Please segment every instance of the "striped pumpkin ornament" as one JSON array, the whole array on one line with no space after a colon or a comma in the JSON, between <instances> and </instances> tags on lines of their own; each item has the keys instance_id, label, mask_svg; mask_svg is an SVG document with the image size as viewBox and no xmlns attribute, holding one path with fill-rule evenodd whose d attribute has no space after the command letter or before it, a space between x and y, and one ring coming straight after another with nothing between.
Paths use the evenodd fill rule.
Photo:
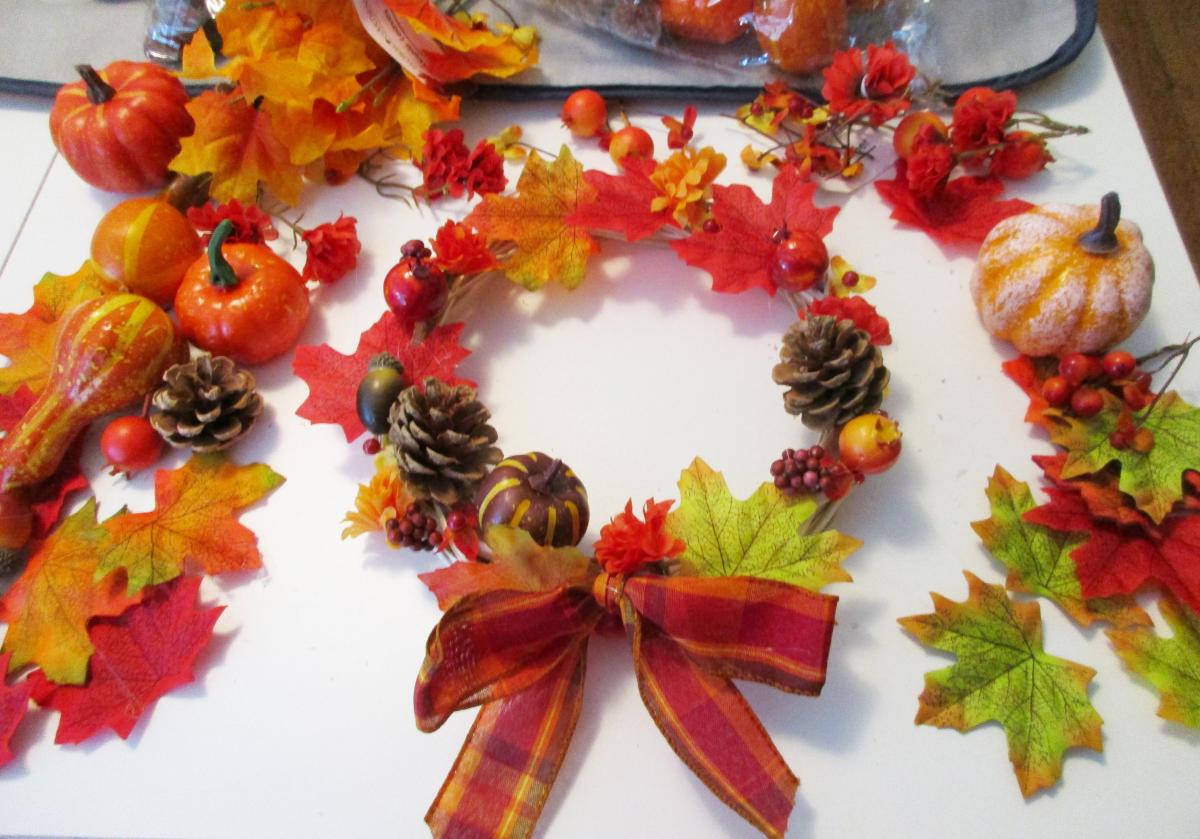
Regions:
<instances>
[{"instance_id":1,"label":"striped pumpkin ornament","mask_svg":"<svg viewBox=\"0 0 1200 839\"><path fill-rule=\"evenodd\" d=\"M52 476L73 440L95 418L138 402L157 384L166 368L186 354L186 345L177 340L173 323L163 310L146 298L130 294L117 294L84 302L66 314L58 328L54 364L46 387L16 426L0 442L0 489L5 491L38 483Z\"/></svg>"},{"instance_id":2,"label":"striped pumpkin ornament","mask_svg":"<svg viewBox=\"0 0 1200 839\"><path fill-rule=\"evenodd\" d=\"M476 495L480 527L485 531L489 525L507 525L525 530L538 542L546 546L561 547L577 545L587 530L589 519L589 507L586 489L573 471L559 460L540 452L533 452L503 459L482 483Z\"/></svg>"}]
</instances>

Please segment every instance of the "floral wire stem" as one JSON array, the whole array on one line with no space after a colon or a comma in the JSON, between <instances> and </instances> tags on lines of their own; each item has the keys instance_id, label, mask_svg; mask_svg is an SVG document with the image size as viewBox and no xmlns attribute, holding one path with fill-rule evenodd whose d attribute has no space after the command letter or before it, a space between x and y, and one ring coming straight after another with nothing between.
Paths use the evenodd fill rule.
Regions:
<instances>
[{"instance_id":1,"label":"floral wire stem","mask_svg":"<svg viewBox=\"0 0 1200 839\"><path fill-rule=\"evenodd\" d=\"M380 174L383 167L374 160L381 155L377 153L362 162L358 167L357 175L361 178L374 186L376 191L381 197L391 200L398 200L410 207L418 206L414 196L417 188L397 181L394 174Z\"/></svg>"},{"instance_id":2,"label":"floral wire stem","mask_svg":"<svg viewBox=\"0 0 1200 839\"><path fill-rule=\"evenodd\" d=\"M335 112L341 114L353 107L372 87L381 82L386 82L385 87L397 76L402 72L399 64L393 60L388 63L366 82L352 95L339 103L336 107Z\"/></svg>"},{"instance_id":3,"label":"floral wire stem","mask_svg":"<svg viewBox=\"0 0 1200 839\"><path fill-rule=\"evenodd\" d=\"M1154 399L1141 415L1136 427L1144 425L1149 419L1155 408L1166 393L1188 357L1192 348L1200 338L1188 339L1181 345L1176 345L1176 349L1168 355L1167 359L1157 368L1155 372L1161 371L1172 359L1176 360L1175 366L1167 380L1159 390Z\"/></svg>"}]
</instances>

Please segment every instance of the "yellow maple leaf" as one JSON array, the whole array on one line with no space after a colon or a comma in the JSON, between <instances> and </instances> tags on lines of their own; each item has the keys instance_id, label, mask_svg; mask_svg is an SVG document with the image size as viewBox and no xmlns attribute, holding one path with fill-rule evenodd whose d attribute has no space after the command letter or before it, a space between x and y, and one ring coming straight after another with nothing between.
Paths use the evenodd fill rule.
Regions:
<instances>
[{"instance_id":1,"label":"yellow maple leaf","mask_svg":"<svg viewBox=\"0 0 1200 839\"><path fill-rule=\"evenodd\" d=\"M264 109L255 107L236 92L206 91L188 103L187 108L196 123L195 133L181 141L181 150L171 163L173 171L188 175L212 174L211 194L218 202L235 198L243 202L255 202L260 181L287 204L295 204L299 199L302 181L299 171L291 162L288 150L273 131L269 114Z\"/></svg>"},{"instance_id":2,"label":"yellow maple leaf","mask_svg":"<svg viewBox=\"0 0 1200 839\"><path fill-rule=\"evenodd\" d=\"M386 0L388 7L420 37L426 39L427 47L422 53L423 73L427 78L444 83L463 80L479 75L506 78L534 66L538 59L537 33L533 27L500 26L494 31L488 27L486 15L447 15L427 0Z\"/></svg>"},{"instance_id":3,"label":"yellow maple leaf","mask_svg":"<svg viewBox=\"0 0 1200 839\"><path fill-rule=\"evenodd\" d=\"M531 152L517 184L517 194L512 196L487 195L466 220L485 236L489 244L510 243L516 250L501 262L501 268L509 278L531 290L537 290L549 282L557 281L569 289L577 287L584 278L588 257L599 248L585 228L569 221L578 207L595 199L596 191L582 177L583 169L564 144L556 160L548 164L537 152Z\"/></svg>"}]
</instances>

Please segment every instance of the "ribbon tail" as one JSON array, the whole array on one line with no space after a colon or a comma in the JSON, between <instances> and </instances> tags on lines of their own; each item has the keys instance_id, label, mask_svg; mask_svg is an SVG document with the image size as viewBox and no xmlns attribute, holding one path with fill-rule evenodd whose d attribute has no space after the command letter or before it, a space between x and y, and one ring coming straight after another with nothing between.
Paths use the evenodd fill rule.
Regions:
<instances>
[{"instance_id":1,"label":"ribbon tail","mask_svg":"<svg viewBox=\"0 0 1200 839\"><path fill-rule=\"evenodd\" d=\"M633 630L633 655L640 692L647 709L674 751L717 797L768 837L783 837L799 783L739 690L727 678L703 670L679 645L631 610L625 610L627 625Z\"/></svg>"},{"instance_id":2,"label":"ribbon tail","mask_svg":"<svg viewBox=\"0 0 1200 839\"><path fill-rule=\"evenodd\" d=\"M587 641L575 644L554 669L525 690L483 705L450 772L425 817L434 839L526 839L532 834L568 748L582 707Z\"/></svg>"}]
</instances>

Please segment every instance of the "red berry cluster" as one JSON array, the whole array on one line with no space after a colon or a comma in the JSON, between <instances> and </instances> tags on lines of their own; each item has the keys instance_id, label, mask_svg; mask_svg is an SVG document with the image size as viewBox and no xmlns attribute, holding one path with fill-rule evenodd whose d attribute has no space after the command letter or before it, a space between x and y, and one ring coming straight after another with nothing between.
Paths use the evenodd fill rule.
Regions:
<instances>
[{"instance_id":1,"label":"red berry cluster","mask_svg":"<svg viewBox=\"0 0 1200 839\"><path fill-rule=\"evenodd\" d=\"M1131 411L1141 410L1153 400L1154 396L1150 389L1151 377L1148 373L1138 371L1136 359L1126 351L1112 351L1101 357L1075 353L1068 354L1060 360L1058 374L1048 378L1042 383L1041 394L1052 407L1063 409L1083 418L1094 417L1104 408L1104 401L1101 391L1106 389L1121 397Z\"/></svg>"},{"instance_id":2,"label":"red berry cluster","mask_svg":"<svg viewBox=\"0 0 1200 839\"><path fill-rule=\"evenodd\" d=\"M426 513L420 502L412 502L408 507L403 517L390 519L386 522L385 529L386 537L391 544L422 551L435 549L440 541L437 520Z\"/></svg>"},{"instance_id":3,"label":"red berry cluster","mask_svg":"<svg viewBox=\"0 0 1200 839\"><path fill-rule=\"evenodd\" d=\"M794 497L822 492L831 499L843 497L854 478L846 466L839 461L829 456L823 447L818 445L807 449L784 449L780 458L773 462L770 469L774 484L784 494Z\"/></svg>"}]
</instances>

